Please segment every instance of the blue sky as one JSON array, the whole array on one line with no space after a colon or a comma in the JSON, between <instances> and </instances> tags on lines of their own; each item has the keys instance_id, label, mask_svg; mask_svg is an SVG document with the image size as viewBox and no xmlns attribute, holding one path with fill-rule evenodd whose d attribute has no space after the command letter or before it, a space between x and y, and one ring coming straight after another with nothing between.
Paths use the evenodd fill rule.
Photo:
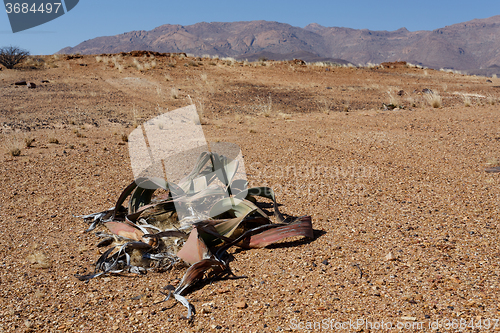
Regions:
<instances>
[{"instance_id":1,"label":"blue sky","mask_svg":"<svg viewBox=\"0 0 500 333\"><path fill-rule=\"evenodd\" d=\"M15 45L28 50L33 54L52 54L67 46L74 46L85 40L101 36L115 35L134 30L149 30L164 24L175 24L188 25L200 22L225 22L259 20L276 21L302 27L314 22L326 26L346 27L358 29L383 30L393 31L405 26L409 31L424 30L432 30L453 24L471 20L475 18L485 18L500 14L500 0L478 0L474 1L456 0L432 0L409 1L393 0L388 1L380 0L307 1L301 0L276 1L270 0L237 1L221 0L217 1L199 0L182 1L158 0L81 0L74 9L62 16L52 21L22 32L12 33L6 12L2 10L0 14L0 46Z\"/></svg>"}]
</instances>

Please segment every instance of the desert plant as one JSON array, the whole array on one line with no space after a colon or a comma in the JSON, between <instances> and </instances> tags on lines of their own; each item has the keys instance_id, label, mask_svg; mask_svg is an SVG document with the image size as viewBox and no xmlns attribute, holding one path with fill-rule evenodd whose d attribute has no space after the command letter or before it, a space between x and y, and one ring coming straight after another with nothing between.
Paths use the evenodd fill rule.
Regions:
<instances>
[{"instance_id":1,"label":"desert plant","mask_svg":"<svg viewBox=\"0 0 500 333\"><path fill-rule=\"evenodd\" d=\"M272 98L270 94L269 94L267 102L266 102L264 98L261 99L258 95L256 98L257 104L257 108L261 110L261 114L265 116L266 117L270 117L273 112Z\"/></svg>"},{"instance_id":2,"label":"desert plant","mask_svg":"<svg viewBox=\"0 0 500 333\"><path fill-rule=\"evenodd\" d=\"M22 61L30 55L29 51L20 48L16 46L9 46L0 48L0 63L8 69L12 69L16 65Z\"/></svg>"},{"instance_id":3,"label":"desert plant","mask_svg":"<svg viewBox=\"0 0 500 333\"><path fill-rule=\"evenodd\" d=\"M462 95L465 108L466 107L470 107L472 105L470 96L464 94L465 95Z\"/></svg>"},{"instance_id":4,"label":"desert plant","mask_svg":"<svg viewBox=\"0 0 500 333\"><path fill-rule=\"evenodd\" d=\"M74 132L78 138L85 138L86 136L77 130L75 128Z\"/></svg>"},{"instance_id":5,"label":"desert plant","mask_svg":"<svg viewBox=\"0 0 500 333\"><path fill-rule=\"evenodd\" d=\"M289 237L299 237L314 238L311 216L285 219L279 210L273 190L267 187L247 188L246 181L239 179L233 180L238 171L238 163L215 153L203 152L199 157L194 169L183 179L177 185L158 178L139 178L132 182L122 193L113 209L80 217L91 226L86 231L90 231L102 224L111 234L99 243L98 247L111 246L97 261L94 273L86 275L76 275L82 282L107 274L125 272L145 273L147 269L154 268L161 271L172 269L177 262L184 262L190 265L177 287L170 288L165 301L172 296L187 308L187 318L191 318L194 308L185 296L195 284L231 275L228 250L235 245L244 249L262 248ZM258 198L270 199L277 223L273 223L265 212L255 204ZM179 204L186 207L188 213L178 210ZM129 196L128 209L122 205ZM207 204L197 205L201 200ZM205 186L200 187L200 178Z\"/></svg>"},{"instance_id":6,"label":"desert plant","mask_svg":"<svg viewBox=\"0 0 500 333\"><path fill-rule=\"evenodd\" d=\"M320 112L327 114L329 114L333 107L333 101L329 101L327 98L323 98L318 101L316 101L316 103Z\"/></svg>"},{"instance_id":7,"label":"desert plant","mask_svg":"<svg viewBox=\"0 0 500 333\"><path fill-rule=\"evenodd\" d=\"M438 92L436 91L432 91L432 92L424 94L424 97L425 99L429 104L431 106L434 108L440 108L442 104L442 99Z\"/></svg>"},{"instance_id":8,"label":"desert plant","mask_svg":"<svg viewBox=\"0 0 500 333\"><path fill-rule=\"evenodd\" d=\"M35 140L35 139L29 136L26 136L24 139L25 147L28 148L32 147L32 145Z\"/></svg>"},{"instance_id":9,"label":"desert plant","mask_svg":"<svg viewBox=\"0 0 500 333\"><path fill-rule=\"evenodd\" d=\"M123 133L121 136L122 143L123 142L128 142L128 138L127 134Z\"/></svg>"},{"instance_id":10,"label":"desert plant","mask_svg":"<svg viewBox=\"0 0 500 333\"><path fill-rule=\"evenodd\" d=\"M178 89L174 87L172 87L171 90L171 94L170 94L173 99L178 99L179 97Z\"/></svg>"},{"instance_id":11,"label":"desert plant","mask_svg":"<svg viewBox=\"0 0 500 333\"><path fill-rule=\"evenodd\" d=\"M488 104L493 105L495 105L496 102L494 97L491 95L489 95L488 94L487 99Z\"/></svg>"},{"instance_id":12,"label":"desert plant","mask_svg":"<svg viewBox=\"0 0 500 333\"><path fill-rule=\"evenodd\" d=\"M14 157L19 156L20 156L21 152L21 150L17 147L13 147L9 149L9 154Z\"/></svg>"}]
</instances>

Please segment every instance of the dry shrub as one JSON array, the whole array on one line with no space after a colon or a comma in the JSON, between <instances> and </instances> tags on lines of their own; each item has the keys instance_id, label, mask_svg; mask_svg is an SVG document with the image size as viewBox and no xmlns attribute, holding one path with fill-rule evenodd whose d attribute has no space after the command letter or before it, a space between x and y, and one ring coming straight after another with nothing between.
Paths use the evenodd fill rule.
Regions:
<instances>
[{"instance_id":1,"label":"dry shrub","mask_svg":"<svg viewBox=\"0 0 500 333\"><path fill-rule=\"evenodd\" d=\"M428 102L431 107L436 108L440 108L442 104L442 99L438 92L436 91L434 92L428 93L424 95L425 100Z\"/></svg>"},{"instance_id":2,"label":"dry shrub","mask_svg":"<svg viewBox=\"0 0 500 333\"><path fill-rule=\"evenodd\" d=\"M39 251L35 251L34 253L28 256L27 256L26 260L33 265L34 268L39 268L46 269L51 267L52 265L51 261L49 257L43 253Z\"/></svg>"},{"instance_id":3,"label":"dry shrub","mask_svg":"<svg viewBox=\"0 0 500 333\"><path fill-rule=\"evenodd\" d=\"M29 136L26 136L24 139L25 147L27 148L32 147L32 143L36 140L35 139Z\"/></svg>"},{"instance_id":4,"label":"dry shrub","mask_svg":"<svg viewBox=\"0 0 500 333\"><path fill-rule=\"evenodd\" d=\"M466 107L470 107L472 104L470 96L466 95L461 96L463 97L464 105Z\"/></svg>"},{"instance_id":5,"label":"dry shrub","mask_svg":"<svg viewBox=\"0 0 500 333\"><path fill-rule=\"evenodd\" d=\"M174 87L172 87L171 90L171 97L174 99L178 99L179 97L178 89Z\"/></svg>"},{"instance_id":6,"label":"dry shrub","mask_svg":"<svg viewBox=\"0 0 500 333\"><path fill-rule=\"evenodd\" d=\"M497 104L496 103L496 100L495 99L492 95L488 95L487 98L487 100L488 104L493 105Z\"/></svg>"}]
</instances>

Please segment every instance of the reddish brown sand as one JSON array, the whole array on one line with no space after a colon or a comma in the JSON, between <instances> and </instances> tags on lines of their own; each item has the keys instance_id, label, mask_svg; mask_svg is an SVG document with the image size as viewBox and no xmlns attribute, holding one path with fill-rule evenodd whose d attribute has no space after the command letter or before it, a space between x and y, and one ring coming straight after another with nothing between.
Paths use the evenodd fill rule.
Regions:
<instances>
[{"instance_id":1,"label":"reddish brown sand","mask_svg":"<svg viewBox=\"0 0 500 333\"><path fill-rule=\"evenodd\" d=\"M143 332L225 331L258 332L290 331L312 325L369 321L375 329L382 321L416 326L411 331L431 331L432 325L461 322L465 331L473 331L469 324L483 324L482 331L500 330L500 299L498 223L500 215L499 173L485 173L486 168L500 164L500 80L399 66L367 69L302 66L290 63L247 64L205 59L156 58L156 68L139 72L130 56L115 60L124 68L120 71L89 56L70 60L46 56L43 68L0 71L0 139L2 143L0 209L1 237L0 258L0 331ZM208 140L234 142L242 148L251 184L274 187L283 212L295 216L311 214L317 237L314 241L291 240L259 250L235 251L231 267L236 275L247 275L245 279L216 281L201 286L187 296L198 312L192 321L185 320L186 308L171 301L160 304L162 287L177 283L186 269L180 266L166 273L150 272L142 277L128 274L99 277L87 283L78 281L73 274L91 272L102 250L97 250L97 236L82 231L88 226L75 216L111 208L123 188L133 179L127 145L121 139L139 123L157 115L190 104L188 94L197 105L203 104L203 129ZM423 88L440 92L443 106L433 109L424 98ZM392 111L381 110L382 103L390 104L390 90L395 102L406 107ZM37 83L37 89L11 85L23 79ZM345 331L371 331L366 325L347 327ZM31 148L25 148L24 138L35 138ZM17 146L22 154L14 158L9 152ZM463 94L469 94L470 108L464 100Z\"/></svg>"}]
</instances>

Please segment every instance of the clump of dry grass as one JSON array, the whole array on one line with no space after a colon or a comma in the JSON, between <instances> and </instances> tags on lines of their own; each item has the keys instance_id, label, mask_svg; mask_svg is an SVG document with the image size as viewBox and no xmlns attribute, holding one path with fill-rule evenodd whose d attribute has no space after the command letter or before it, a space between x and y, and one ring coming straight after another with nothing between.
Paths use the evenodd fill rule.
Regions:
<instances>
[{"instance_id":1,"label":"clump of dry grass","mask_svg":"<svg viewBox=\"0 0 500 333\"><path fill-rule=\"evenodd\" d=\"M174 87L172 87L171 90L171 94L170 94L173 99L178 99L179 97L178 89Z\"/></svg>"},{"instance_id":2,"label":"clump of dry grass","mask_svg":"<svg viewBox=\"0 0 500 333\"><path fill-rule=\"evenodd\" d=\"M437 91L433 91L433 92L425 94L424 95L425 100L428 102L431 107L436 108L440 108L442 105L442 99L438 92Z\"/></svg>"},{"instance_id":3,"label":"clump of dry grass","mask_svg":"<svg viewBox=\"0 0 500 333\"><path fill-rule=\"evenodd\" d=\"M495 99L492 95L488 95L487 98L487 100L488 104L493 105L497 104L496 103L496 100Z\"/></svg>"},{"instance_id":4,"label":"clump of dry grass","mask_svg":"<svg viewBox=\"0 0 500 333\"><path fill-rule=\"evenodd\" d=\"M470 107L472 104L470 96L464 94L465 95L462 95L465 108L466 107Z\"/></svg>"},{"instance_id":5,"label":"clump of dry grass","mask_svg":"<svg viewBox=\"0 0 500 333\"><path fill-rule=\"evenodd\" d=\"M32 147L33 141L34 143L35 139L29 136L26 136L24 139L24 143L26 148L28 148Z\"/></svg>"},{"instance_id":6,"label":"clump of dry grass","mask_svg":"<svg viewBox=\"0 0 500 333\"><path fill-rule=\"evenodd\" d=\"M399 100L394 93L394 91L392 90L388 90L387 93L389 97L389 105L391 105L395 108L400 107L400 102Z\"/></svg>"},{"instance_id":7,"label":"clump of dry grass","mask_svg":"<svg viewBox=\"0 0 500 333\"><path fill-rule=\"evenodd\" d=\"M36 268L46 269L52 267L52 265L51 261L49 257L43 253L39 251L36 251L30 255L27 256L26 259L29 263L33 264L33 267Z\"/></svg>"},{"instance_id":8,"label":"clump of dry grass","mask_svg":"<svg viewBox=\"0 0 500 333\"><path fill-rule=\"evenodd\" d=\"M85 138L86 136L77 130L76 129L72 132L74 132L78 138Z\"/></svg>"},{"instance_id":9,"label":"clump of dry grass","mask_svg":"<svg viewBox=\"0 0 500 333\"><path fill-rule=\"evenodd\" d=\"M11 149L10 147L9 154L14 157L19 156L20 156L21 152L21 150L17 147L12 147Z\"/></svg>"},{"instance_id":10,"label":"clump of dry grass","mask_svg":"<svg viewBox=\"0 0 500 333\"><path fill-rule=\"evenodd\" d=\"M143 64L142 64L135 58L134 57L133 63L134 65L137 69L138 70L142 72L145 68Z\"/></svg>"},{"instance_id":11,"label":"clump of dry grass","mask_svg":"<svg viewBox=\"0 0 500 333\"><path fill-rule=\"evenodd\" d=\"M208 124L208 120L204 117L205 105L205 100L203 96L193 98L195 99L193 100L188 94L188 98L190 102L190 104L195 104L197 113L198 113L198 119L195 119L195 124L200 125L204 125Z\"/></svg>"},{"instance_id":12,"label":"clump of dry grass","mask_svg":"<svg viewBox=\"0 0 500 333\"><path fill-rule=\"evenodd\" d=\"M3 145L9 155L13 157L19 156L21 155L22 141L14 134L10 135L0 135L0 143L3 143Z\"/></svg>"},{"instance_id":13,"label":"clump of dry grass","mask_svg":"<svg viewBox=\"0 0 500 333\"><path fill-rule=\"evenodd\" d=\"M333 107L333 101L329 101L327 98L323 98L318 101L316 101L316 103L320 112L327 114L328 114L332 111Z\"/></svg>"},{"instance_id":14,"label":"clump of dry grass","mask_svg":"<svg viewBox=\"0 0 500 333\"><path fill-rule=\"evenodd\" d=\"M123 133L122 132L121 139L123 142L128 142L128 138L127 134Z\"/></svg>"},{"instance_id":15,"label":"clump of dry grass","mask_svg":"<svg viewBox=\"0 0 500 333\"><path fill-rule=\"evenodd\" d=\"M272 98L270 94L268 97L267 103L264 98L256 97L257 104L257 108L261 110L261 114L265 116L265 117L269 117L271 116L273 112L273 109Z\"/></svg>"}]
</instances>

